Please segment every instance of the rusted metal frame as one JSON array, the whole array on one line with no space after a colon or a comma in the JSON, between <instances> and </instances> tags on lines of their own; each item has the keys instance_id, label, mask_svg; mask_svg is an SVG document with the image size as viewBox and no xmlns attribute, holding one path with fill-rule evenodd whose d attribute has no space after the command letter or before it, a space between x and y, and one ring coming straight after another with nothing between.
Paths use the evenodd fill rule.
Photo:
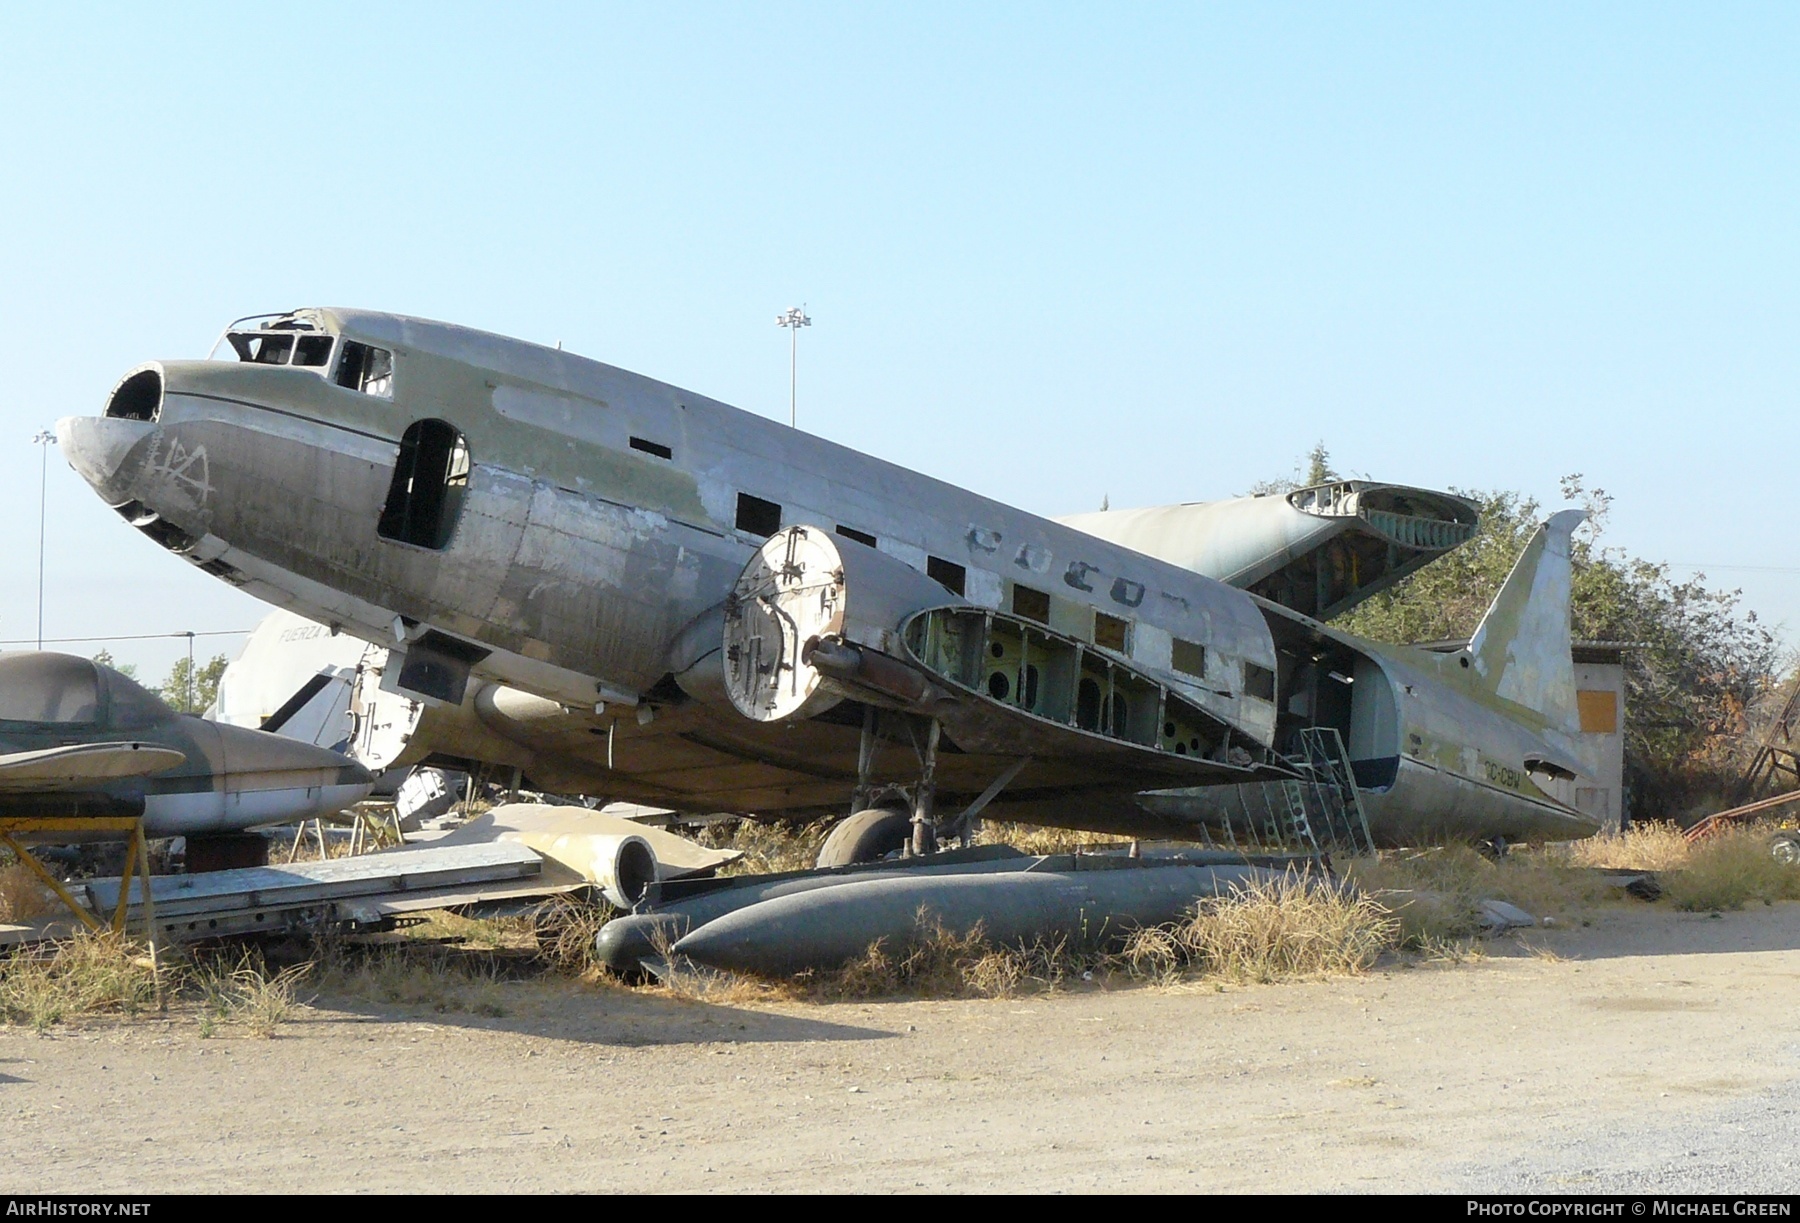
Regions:
<instances>
[{"instance_id":1,"label":"rusted metal frame","mask_svg":"<svg viewBox=\"0 0 1800 1223\"><path fill-rule=\"evenodd\" d=\"M104 928L99 920L84 907L63 884L58 880L21 845L16 841L10 830L0 833L0 842L43 883L51 889L90 932L98 933Z\"/></svg>"},{"instance_id":2,"label":"rusted metal frame","mask_svg":"<svg viewBox=\"0 0 1800 1223\"><path fill-rule=\"evenodd\" d=\"M1800 789L1788 793L1719 812L1707 817L1686 830L1684 836L1687 841L1694 842L1708 835L1720 825L1792 803L1800 800Z\"/></svg>"}]
</instances>

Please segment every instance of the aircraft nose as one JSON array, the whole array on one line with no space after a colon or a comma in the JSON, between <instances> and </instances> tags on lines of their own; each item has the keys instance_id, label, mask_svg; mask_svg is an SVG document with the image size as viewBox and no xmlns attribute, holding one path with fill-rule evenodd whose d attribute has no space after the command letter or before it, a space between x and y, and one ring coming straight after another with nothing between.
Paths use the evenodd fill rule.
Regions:
<instances>
[{"instance_id":1,"label":"aircraft nose","mask_svg":"<svg viewBox=\"0 0 1800 1223\"><path fill-rule=\"evenodd\" d=\"M74 416L58 420L55 433L63 454L70 465L111 506L133 499L131 491L142 466L143 458L139 445L155 431L156 425L145 420Z\"/></svg>"}]
</instances>

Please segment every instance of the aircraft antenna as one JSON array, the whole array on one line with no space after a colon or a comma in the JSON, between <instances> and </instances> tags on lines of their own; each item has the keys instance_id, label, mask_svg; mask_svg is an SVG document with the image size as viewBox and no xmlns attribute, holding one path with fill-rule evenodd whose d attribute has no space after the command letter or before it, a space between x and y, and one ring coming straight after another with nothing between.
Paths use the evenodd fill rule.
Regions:
<instances>
[{"instance_id":1,"label":"aircraft antenna","mask_svg":"<svg viewBox=\"0 0 1800 1223\"><path fill-rule=\"evenodd\" d=\"M802 327L809 327L813 321L805 314L804 303L802 307L789 309L777 318L778 326L790 329L790 427L797 427L796 400L797 356L797 340L798 330Z\"/></svg>"}]
</instances>

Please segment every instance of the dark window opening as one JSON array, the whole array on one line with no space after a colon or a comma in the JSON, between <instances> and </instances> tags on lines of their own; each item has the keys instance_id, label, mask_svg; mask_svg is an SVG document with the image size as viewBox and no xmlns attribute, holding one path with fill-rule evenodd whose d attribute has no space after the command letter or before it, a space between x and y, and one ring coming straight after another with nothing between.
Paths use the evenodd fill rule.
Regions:
<instances>
[{"instance_id":1,"label":"dark window opening","mask_svg":"<svg viewBox=\"0 0 1800 1223\"><path fill-rule=\"evenodd\" d=\"M279 365L287 364L293 349L295 337L291 334L252 333L232 333L229 337L230 344L242 362Z\"/></svg>"},{"instance_id":2,"label":"dark window opening","mask_svg":"<svg viewBox=\"0 0 1800 1223\"><path fill-rule=\"evenodd\" d=\"M378 524L378 534L384 538L431 549L441 549L448 544L455 529L469 479L470 457L462 434L449 423L428 418L411 424L403 435L392 480Z\"/></svg>"},{"instance_id":3,"label":"dark window opening","mask_svg":"<svg viewBox=\"0 0 1800 1223\"><path fill-rule=\"evenodd\" d=\"M629 439L630 448L667 460L672 460L672 449L668 446L634 436Z\"/></svg>"},{"instance_id":4,"label":"dark window opening","mask_svg":"<svg viewBox=\"0 0 1800 1223\"><path fill-rule=\"evenodd\" d=\"M929 556L927 563L927 575L952 593L961 596L965 594L966 570L964 566L935 556Z\"/></svg>"},{"instance_id":5,"label":"dark window opening","mask_svg":"<svg viewBox=\"0 0 1800 1223\"><path fill-rule=\"evenodd\" d=\"M1269 669L1246 661L1244 668L1246 695L1266 700L1273 701L1275 696L1275 673Z\"/></svg>"},{"instance_id":6,"label":"dark window opening","mask_svg":"<svg viewBox=\"0 0 1800 1223\"><path fill-rule=\"evenodd\" d=\"M1111 720L1109 725L1103 727L1103 732L1116 737L1125 737L1129 714L1129 704L1126 696L1121 693L1114 693L1111 700Z\"/></svg>"},{"instance_id":7,"label":"dark window opening","mask_svg":"<svg viewBox=\"0 0 1800 1223\"><path fill-rule=\"evenodd\" d=\"M990 675L988 683L988 690L991 697L997 701L1005 701L1010 691L1010 681L1004 673L996 671Z\"/></svg>"},{"instance_id":8,"label":"dark window opening","mask_svg":"<svg viewBox=\"0 0 1800 1223\"><path fill-rule=\"evenodd\" d=\"M1035 709L1038 702L1039 678L1039 671L1036 666L1028 664L1025 669L1022 697L1022 705L1029 709Z\"/></svg>"},{"instance_id":9,"label":"dark window opening","mask_svg":"<svg viewBox=\"0 0 1800 1223\"><path fill-rule=\"evenodd\" d=\"M328 362L334 339L328 335L301 335L297 341L293 362L296 366L319 367L325 366Z\"/></svg>"},{"instance_id":10,"label":"dark window opening","mask_svg":"<svg viewBox=\"0 0 1800 1223\"><path fill-rule=\"evenodd\" d=\"M737 502L736 529L762 537L771 536L781 528L782 509L780 505L746 493L739 493Z\"/></svg>"},{"instance_id":11,"label":"dark window opening","mask_svg":"<svg viewBox=\"0 0 1800 1223\"><path fill-rule=\"evenodd\" d=\"M836 533L843 537L868 547L873 548L877 547L877 537L872 534L839 524L835 529Z\"/></svg>"},{"instance_id":12,"label":"dark window opening","mask_svg":"<svg viewBox=\"0 0 1800 1223\"><path fill-rule=\"evenodd\" d=\"M1197 678L1203 677L1205 673L1205 649L1202 645L1181 639L1174 639L1172 651L1172 665L1175 670Z\"/></svg>"},{"instance_id":13,"label":"dark window opening","mask_svg":"<svg viewBox=\"0 0 1800 1223\"><path fill-rule=\"evenodd\" d=\"M1012 611L1016 615L1042 623L1048 623L1050 608L1050 597L1047 593L1023 586L1015 585L1013 590Z\"/></svg>"},{"instance_id":14,"label":"dark window opening","mask_svg":"<svg viewBox=\"0 0 1800 1223\"><path fill-rule=\"evenodd\" d=\"M1077 726L1081 729L1096 732L1099 728L1101 693L1097 680L1084 676L1079 682L1077 690L1076 717Z\"/></svg>"},{"instance_id":15,"label":"dark window opening","mask_svg":"<svg viewBox=\"0 0 1800 1223\"><path fill-rule=\"evenodd\" d=\"M163 386L160 373L154 369L145 369L131 375L122 381L109 398L104 415L114 419L130 419L144 421L156 420L162 402Z\"/></svg>"},{"instance_id":16,"label":"dark window opening","mask_svg":"<svg viewBox=\"0 0 1800 1223\"><path fill-rule=\"evenodd\" d=\"M1128 629L1128 621L1120 618L1097 612L1093 639L1095 645L1121 653L1127 653Z\"/></svg>"},{"instance_id":17,"label":"dark window opening","mask_svg":"<svg viewBox=\"0 0 1800 1223\"><path fill-rule=\"evenodd\" d=\"M337 370L336 382L340 385L369 394L388 397L392 394L393 355L387 350L345 339Z\"/></svg>"}]
</instances>

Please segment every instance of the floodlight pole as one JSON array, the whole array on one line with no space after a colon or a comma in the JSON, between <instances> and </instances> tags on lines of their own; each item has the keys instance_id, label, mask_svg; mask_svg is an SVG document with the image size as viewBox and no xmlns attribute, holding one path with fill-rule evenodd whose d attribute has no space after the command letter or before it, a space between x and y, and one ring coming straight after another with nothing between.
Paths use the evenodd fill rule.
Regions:
<instances>
[{"instance_id":1,"label":"floodlight pole","mask_svg":"<svg viewBox=\"0 0 1800 1223\"><path fill-rule=\"evenodd\" d=\"M42 448L40 479L40 528L37 594L37 650L42 651L43 641L44 576L47 498L47 463L48 445L55 442L55 435L47 430L40 430L31 440Z\"/></svg>"},{"instance_id":2,"label":"floodlight pole","mask_svg":"<svg viewBox=\"0 0 1800 1223\"><path fill-rule=\"evenodd\" d=\"M799 308L791 308L777 318L778 326L790 329L790 427L797 427L796 396L797 374L797 336L799 328L810 326L812 321L805 313L804 306Z\"/></svg>"}]
</instances>

